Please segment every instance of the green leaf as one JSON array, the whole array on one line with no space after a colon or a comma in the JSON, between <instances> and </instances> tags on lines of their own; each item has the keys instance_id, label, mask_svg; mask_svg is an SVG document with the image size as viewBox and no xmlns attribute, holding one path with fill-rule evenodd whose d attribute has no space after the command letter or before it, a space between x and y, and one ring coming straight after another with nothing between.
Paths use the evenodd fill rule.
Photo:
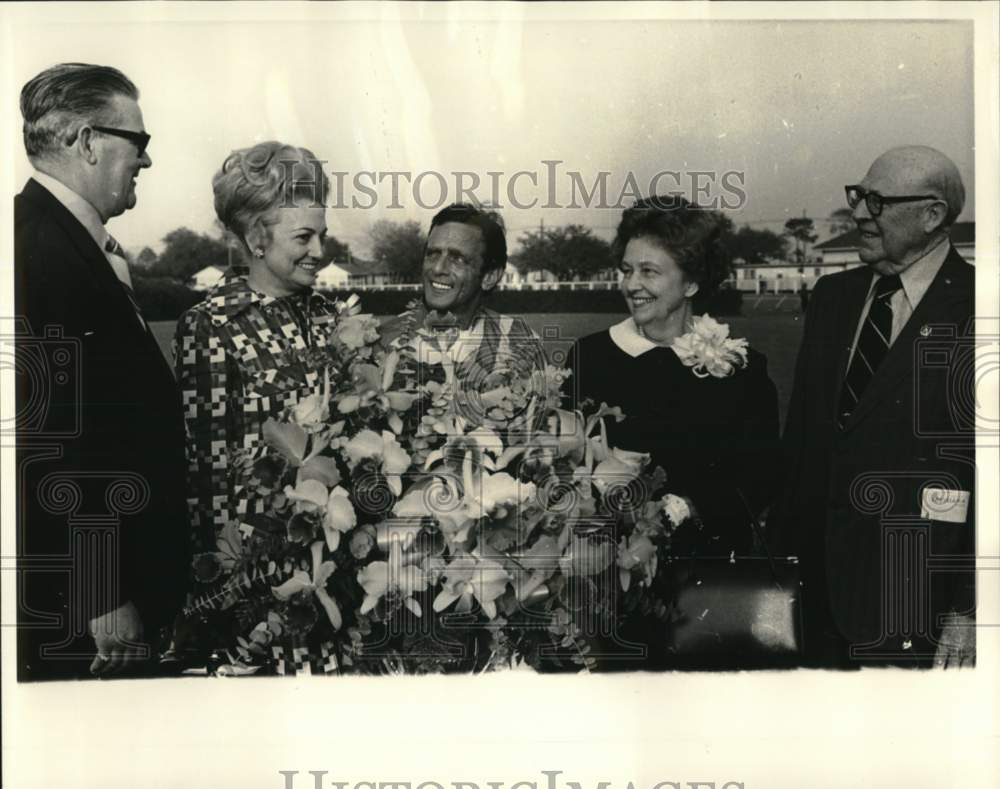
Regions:
<instances>
[{"instance_id":1,"label":"green leaf","mask_svg":"<svg viewBox=\"0 0 1000 789\"><path fill-rule=\"evenodd\" d=\"M265 442L280 453L294 466L300 465L304 458L308 436L304 429L293 423L280 423L273 419L269 419L263 424L262 433Z\"/></svg>"},{"instance_id":2,"label":"green leaf","mask_svg":"<svg viewBox=\"0 0 1000 789\"><path fill-rule=\"evenodd\" d=\"M496 551L503 552L508 550L516 544L517 533L516 529L507 527L490 528L487 540L487 544Z\"/></svg>"},{"instance_id":3,"label":"green leaf","mask_svg":"<svg viewBox=\"0 0 1000 789\"><path fill-rule=\"evenodd\" d=\"M337 484L340 480L340 474L334 458L325 456L313 456L302 465L297 476L297 483L301 483L307 480L317 480L329 488Z\"/></svg>"},{"instance_id":4,"label":"green leaf","mask_svg":"<svg viewBox=\"0 0 1000 789\"><path fill-rule=\"evenodd\" d=\"M284 521L279 519L262 514L253 514L241 517L241 522L246 524L263 533L284 535L286 531L286 525Z\"/></svg>"}]
</instances>

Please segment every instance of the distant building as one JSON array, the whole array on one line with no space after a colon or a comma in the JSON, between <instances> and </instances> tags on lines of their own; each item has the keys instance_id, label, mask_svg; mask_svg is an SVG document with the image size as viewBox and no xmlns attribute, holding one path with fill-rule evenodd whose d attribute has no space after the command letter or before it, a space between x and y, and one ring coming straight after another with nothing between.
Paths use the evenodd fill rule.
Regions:
<instances>
[{"instance_id":1,"label":"distant building","mask_svg":"<svg viewBox=\"0 0 1000 789\"><path fill-rule=\"evenodd\" d=\"M846 263L856 263L859 237L858 231L854 229L816 245L815 249L822 253L823 264ZM951 241L961 256L971 263L975 263L975 222L956 222L951 229Z\"/></svg>"},{"instance_id":2,"label":"distant building","mask_svg":"<svg viewBox=\"0 0 1000 789\"><path fill-rule=\"evenodd\" d=\"M194 274L188 281L187 286L193 290L198 291L207 291L221 281L224 275L224 269L214 265L210 265L205 267Z\"/></svg>"},{"instance_id":3,"label":"distant building","mask_svg":"<svg viewBox=\"0 0 1000 789\"><path fill-rule=\"evenodd\" d=\"M320 289L344 289L375 290L384 288L389 290L414 289L419 285L402 283L402 277L396 273L384 262L363 261L355 256L351 262L332 262L318 272L316 287Z\"/></svg>"},{"instance_id":4,"label":"distant building","mask_svg":"<svg viewBox=\"0 0 1000 789\"><path fill-rule=\"evenodd\" d=\"M330 290L347 289L350 274L346 269L344 265L331 262L317 273L316 282L316 287L321 290Z\"/></svg>"},{"instance_id":5,"label":"distant building","mask_svg":"<svg viewBox=\"0 0 1000 789\"><path fill-rule=\"evenodd\" d=\"M506 269L499 285L500 289L512 289L517 290L524 289L531 290L544 289L545 284L558 282L558 277L553 273L547 270L539 270L522 272L510 265Z\"/></svg>"},{"instance_id":6,"label":"distant building","mask_svg":"<svg viewBox=\"0 0 1000 789\"><path fill-rule=\"evenodd\" d=\"M735 263L734 274L728 282L741 291L755 293L796 293L804 286L811 290L819 277L864 265L858 257L858 232L856 229L836 236L815 246L814 250L820 257L802 266L782 261L761 264ZM958 222L951 228L951 241L960 255L971 263L975 263L975 222Z\"/></svg>"},{"instance_id":7,"label":"distant building","mask_svg":"<svg viewBox=\"0 0 1000 789\"><path fill-rule=\"evenodd\" d=\"M818 278L826 274L844 270L861 264L856 255L853 264L843 264L827 265L815 260L800 266L785 262L758 264L738 263L734 265L734 274L729 281L730 285L743 292L758 293L783 293L798 292L804 283L807 289L811 289Z\"/></svg>"}]
</instances>

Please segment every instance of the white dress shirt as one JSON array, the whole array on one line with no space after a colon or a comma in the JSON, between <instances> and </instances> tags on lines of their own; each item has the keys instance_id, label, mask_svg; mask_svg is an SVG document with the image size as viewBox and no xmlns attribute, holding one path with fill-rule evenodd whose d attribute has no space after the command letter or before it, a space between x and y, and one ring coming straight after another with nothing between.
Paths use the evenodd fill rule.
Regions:
<instances>
[{"instance_id":1,"label":"white dress shirt","mask_svg":"<svg viewBox=\"0 0 1000 789\"><path fill-rule=\"evenodd\" d=\"M46 189L83 225L102 251L120 281L131 289L132 283L127 260L106 250L107 241L110 237L97 211L89 201L52 176L35 170L31 177Z\"/></svg>"},{"instance_id":2,"label":"white dress shirt","mask_svg":"<svg viewBox=\"0 0 1000 789\"><path fill-rule=\"evenodd\" d=\"M892 323L890 341L890 346L895 342L943 264L948 255L950 247L948 240L944 239L940 244L899 274L902 287L890 296L890 304L892 311ZM875 287L882 275L877 275L872 281L855 333L851 348L852 359L863 326L874 298Z\"/></svg>"}]
</instances>

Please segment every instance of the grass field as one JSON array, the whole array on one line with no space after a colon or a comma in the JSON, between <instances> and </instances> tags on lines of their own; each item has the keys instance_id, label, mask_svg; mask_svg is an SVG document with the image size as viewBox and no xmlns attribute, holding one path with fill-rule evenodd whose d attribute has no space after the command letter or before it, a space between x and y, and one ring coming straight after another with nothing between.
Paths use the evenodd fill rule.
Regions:
<instances>
[{"instance_id":1,"label":"grass field","mask_svg":"<svg viewBox=\"0 0 1000 789\"><path fill-rule=\"evenodd\" d=\"M732 337L746 337L752 346L767 357L769 373L778 390L780 415L783 423L791 391L795 359L801 337L802 319L798 312L798 299L780 302L774 297L766 297L759 302L751 296L745 304L743 316L721 319L730 325ZM547 353L567 349L576 338L604 330L623 319L626 314L554 313L529 313L523 317L545 341ZM151 327L165 355L170 360L170 344L174 329L174 321L152 322Z\"/></svg>"}]
</instances>

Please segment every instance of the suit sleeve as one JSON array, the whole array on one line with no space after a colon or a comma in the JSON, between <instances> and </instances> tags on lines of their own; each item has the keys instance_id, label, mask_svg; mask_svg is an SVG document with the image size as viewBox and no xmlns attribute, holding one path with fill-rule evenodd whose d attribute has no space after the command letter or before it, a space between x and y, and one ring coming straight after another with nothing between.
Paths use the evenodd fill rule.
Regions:
<instances>
[{"instance_id":1,"label":"suit sleeve","mask_svg":"<svg viewBox=\"0 0 1000 789\"><path fill-rule=\"evenodd\" d=\"M976 544L976 509L978 502L975 468L975 426L971 422L957 418L952 414L949 429L956 434L956 440L942 443L951 444L947 449L938 448L938 452L945 455L952 454L954 461L950 469L958 479L962 489L970 492L965 522L954 529L958 532L957 553L967 559L969 567L956 575L950 607L955 612L976 617L976 573L974 569L977 555ZM951 371L976 369L975 348L970 342L956 343L956 354L949 371L950 395L961 403L971 404L976 402L976 384L971 376L960 376ZM939 529L952 530L951 524L938 524Z\"/></svg>"},{"instance_id":2,"label":"suit sleeve","mask_svg":"<svg viewBox=\"0 0 1000 789\"><path fill-rule=\"evenodd\" d=\"M107 397L98 397L103 378L94 374L80 376L79 389L40 384L30 376L17 376L19 403L46 401L46 421L42 429L76 428L77 435L52 439L60 454L41 465L29 464L21 481L23 489L19 503L33 535L31 552L61 554L73 549L65 542L69 529L65 515L54 515L41 503L39 495L43 474L56 474L76 480L83 488L87 473L112 472L130 462L115 450L115 409ZM18 342L18 358L30 358L32 344L48 330L56 330L61 340L72 343L80 372L100 370L104 359L110 357L107 333L99 332L84 342L90 284L81 278L79 268L67 263L68 256L76 253L49 221L22 208L15 220L15 293L17 317L26 321L32 340ZM134 549L128 530L116 525L115 541L119 552L117 574L108 554L99 551L75 569L77 589L92 591L74 599L89 620L111 611L134 597L137 580L132 560ZM27 551L19 544L19 554Z\"/></svg>"},{"instance_id":3,"label":"suit sleeve","mask_svg":"<svg viewBox=\"0 0 1000 789\"><path fill-rule=\"evenodd\" d=\"M777 390L767 371L766 359L761 355L751 371L747 386L743 435L734 459L735 480L755 515L759 516L776 494L781 475L781 459L780 436Z\"/></svg>"},{"instance_id":4,"label":"suit sleeve","mask_svg":"<svg viewBox=\"0 0 1000 789\"><path fill-rule=\"evenodd\" d=\"M814 366L817 352L823 352L817 345L823 309L828 293L828 282L823 277L817 281L808 305L802 339L796 360L792 390L778 457L778 488L768 521L767 536L769 544L779 553L801 555L803 547L802 538L797 526L800 520L799 494L804 457L809 434L807 427L807 409L810 383L816 373Z\"/></svg>"},{"instance_id":5,"label":"suit sleeve","mask_svg":"<svg viewBox=\"0 0 1000 789\"><path fill-rule=\"evenodd\" d=\"M234 518L236 513L228 477L231 451L239 442L229 410L232 405L229 390L231 384L227 372L225 349L207 314L199 310L190 310L178 322L174 342L175 366L186 422L188 467L188 504L194 537L194 550L214 550L216 532Z\"/></svg>"}]
</instances>

